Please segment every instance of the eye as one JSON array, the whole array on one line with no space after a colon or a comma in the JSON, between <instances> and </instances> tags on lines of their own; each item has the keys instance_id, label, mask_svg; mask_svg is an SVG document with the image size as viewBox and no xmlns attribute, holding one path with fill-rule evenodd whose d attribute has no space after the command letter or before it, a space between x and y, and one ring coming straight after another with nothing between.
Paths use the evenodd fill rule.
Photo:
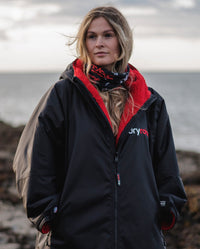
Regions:
<instances>
[{"instance_id":1,"label":"eye","mask_svg":"<svg viewBox=\"0 0 200 249\"><path fill-rule=\"evenodd\" d=\"M105 38L111 38L115 36L116 35L112 32L107 32L109 33L105 33L104 37L105 35Z\"/></svg>"},{"instance_id":2,"label":"eye","mask_svg":"<svg viewBox=\"0 0 200 249\"><path fill-rule=\"evenodd\" d=\"M89 34L88 36L87 34L87 39L95 39L96 37L97 36L93 34Z\"/></svg>"}]
</instances>

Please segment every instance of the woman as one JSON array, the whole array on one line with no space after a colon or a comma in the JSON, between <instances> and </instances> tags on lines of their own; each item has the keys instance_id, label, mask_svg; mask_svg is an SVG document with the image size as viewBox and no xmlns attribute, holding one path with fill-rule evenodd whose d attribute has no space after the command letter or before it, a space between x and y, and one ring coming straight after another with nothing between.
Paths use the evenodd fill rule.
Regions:
<instances>
[{"instance_id":1,"label":"woman","mask_svg":"<svg viewBox=\"0 0 200 249\"><path fill-rule=\"evenodd\" d=\"M68 249L135 249L164 249L165 245L161 230L167 230L173 227L186 198L178 168L170 124L164 101L160 95L152 89L148 88L143 77L133 66L128 63L132 50L132 34L126 19L118 10L112 7L99 7L90 11L83 20L76 38L78 57L66 70L62 75L60 80L48 90L39 103L25 129L20 140L14 161L14 169L16 173L17 185L29 218L39 231L36 248Z\"/></svg>"}]
</instances>

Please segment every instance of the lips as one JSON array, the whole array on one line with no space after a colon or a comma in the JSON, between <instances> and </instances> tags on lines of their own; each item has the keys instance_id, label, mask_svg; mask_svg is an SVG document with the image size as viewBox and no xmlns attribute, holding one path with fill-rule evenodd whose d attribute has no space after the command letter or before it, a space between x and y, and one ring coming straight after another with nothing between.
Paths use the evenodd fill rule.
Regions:
<instances>
[{"instance_id":1,"label":"lips","mask_svg":"<svg viewBox=\"0 0 200 249\"><path fill-rule=\"evenodd\" d=\"M95 55L98 56L104 56L108 54L109 53L103 52L96 52Z\"/></svg>"}]
</instances>

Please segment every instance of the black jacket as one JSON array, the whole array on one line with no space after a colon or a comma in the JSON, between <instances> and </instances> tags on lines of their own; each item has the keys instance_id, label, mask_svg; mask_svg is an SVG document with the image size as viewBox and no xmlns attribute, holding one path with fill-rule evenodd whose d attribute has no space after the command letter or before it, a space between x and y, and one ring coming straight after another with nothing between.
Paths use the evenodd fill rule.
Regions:
<instances>
[{"instance_id":1,"label":"black jacket","mask_svg":"<svg viewBox=\"0 0 200 249\"><path fill-rule=\"evenodd\" d=\"M21 137L15 157L13 166L16 173L17 185L29 218L39 231L43 231L46 224L50 225L51 231L49 238L49 247L55 249L164 249L164 243L161 228L167 229L172 227L186 199L178 168L170 124L164 101L161 96L152 89L148 89L143 78L135 68L130 65L130 73L135 80L131 87L135 106L133 114L127 101L119 128L119 135L114 138L108 113L98 92L82 72L82 64L80 60L76 60L64 73L59 81L48 90L36 108ZM44 248L44 243L43 245L35 248Z\"/></svg>"}]
</instances>

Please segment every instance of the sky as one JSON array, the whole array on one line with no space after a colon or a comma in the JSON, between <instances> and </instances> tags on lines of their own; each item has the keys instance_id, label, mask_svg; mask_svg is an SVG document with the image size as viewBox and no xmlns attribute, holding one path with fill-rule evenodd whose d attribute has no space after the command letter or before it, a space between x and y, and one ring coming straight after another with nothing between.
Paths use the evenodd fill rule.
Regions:
<instances>
[{"instance_id":1,"label":"sky","mask_svg":"<svg viewBox=\"0 0 200 249\"><path fill-rule=\"evenodd\" d=\"M149 71L200 71L200 31L199 27L200 21L200 0L113 0L107 1L103 0L99 1L84 0L0 0L0 72L8 72L57 71L62 71L71 62L76 58L76 53L74 45L70 47L65 45L75 36L82 19L91 8L104 5L117 7L124 14L133 30L134 43L134 47L130 62L132 64L140 70Z\"/></svg>"}]
</instances>

